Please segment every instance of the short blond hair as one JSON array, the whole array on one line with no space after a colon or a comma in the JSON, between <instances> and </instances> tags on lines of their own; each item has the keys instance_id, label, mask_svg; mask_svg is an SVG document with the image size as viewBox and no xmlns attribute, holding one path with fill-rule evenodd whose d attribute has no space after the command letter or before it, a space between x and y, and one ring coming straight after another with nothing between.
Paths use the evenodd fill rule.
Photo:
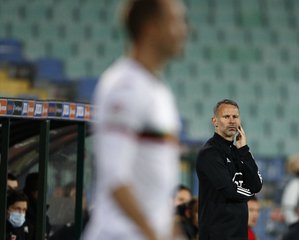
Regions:
<instances>
[{"instance_id":1,"label":"short blond hair","mask_svg":"<svg viewBox=\"0 0 299 240\"><path fill-rule=\"evenodd\" d=\"M299 154L295 154L290 156L289 157L287 160L287 170L288 172L293 174L298 171L299 171Z\"/></svg>"}]
</instances>

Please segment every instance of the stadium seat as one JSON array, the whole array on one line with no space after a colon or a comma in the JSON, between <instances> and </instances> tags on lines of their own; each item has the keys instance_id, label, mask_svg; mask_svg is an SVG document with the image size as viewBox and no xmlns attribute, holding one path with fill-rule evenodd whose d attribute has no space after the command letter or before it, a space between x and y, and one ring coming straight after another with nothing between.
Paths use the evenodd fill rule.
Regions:
<instances>
[{"instance_id":1,"label":"stadium seat","mask_svg":"<svg viewBox=\"0 0 299 240\"><path fill-rule=\"evenodd\" d=\"M24 60L22 53L22 42L16 39L0 39L0 62L18 62Z\"/></svg>"},{"instance_id":2,"label":"stadium seat","mask_svg":"<svg viewBox=\"0 0 299 240\"><path fill-rule=\"evenodd\" d=\"M77 99L75 100L79 101L91 103L96 84L97 84L98 80L98 78L90 77L80 78L76 83L77 93Z\"/></svg>"},{"instance_id":3,"label":"stadium seat","mask_svg":"<svg viewBox=\"0 0 299 240\"><path fill-rule=\"evenodd\" d=\"M49 52L47 48L47 42L46 42L43 40L37 39L33 41L25 41L24 44L24 54L27 58L31 60L35 60L46 56L49 56Z\"/></svg>"},{"instance_id":4,"label":"stadium seat","mask_svg":"<svg viewBox=\"0 0 299 240\"><path fill-rule=\"evenodd\" d=\"M64 73L64 66L62 61L58 59L54 58L41 58L36 61L37 79L39 80L54 81L62 81L66 80L66 77Z\"/></svg>"}]
</instances>

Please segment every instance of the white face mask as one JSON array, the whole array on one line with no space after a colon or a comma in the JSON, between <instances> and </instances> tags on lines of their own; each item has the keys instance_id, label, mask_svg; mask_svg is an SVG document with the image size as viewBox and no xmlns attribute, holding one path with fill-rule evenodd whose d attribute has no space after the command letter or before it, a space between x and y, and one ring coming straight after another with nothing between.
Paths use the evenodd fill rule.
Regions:
<instances>
[{"instance_id":1,"label":"white face mask","mask_svg":"<svg viewBox=\"0 0 299 240\"><path fill-rule=\"evenodd\" d=\"M9 213L9 219L8 219L10 223L11 223L13 227L20 227L24 224L25 220L25 213L14 212L10 212L12 213Z\"/></svg>"}]
</instances>

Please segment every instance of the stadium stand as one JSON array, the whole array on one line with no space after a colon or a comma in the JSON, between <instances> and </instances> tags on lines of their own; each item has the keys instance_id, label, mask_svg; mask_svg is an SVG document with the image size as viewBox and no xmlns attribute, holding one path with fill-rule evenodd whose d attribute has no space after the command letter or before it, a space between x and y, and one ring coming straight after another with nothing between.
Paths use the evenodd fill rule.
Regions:
<instances>
[{"instance_id":1,"label":"stadium stand","mask_svg":"<svg viewBox=\"0 0 299 240\"><path fill-rule=\"evenodd\" d=\"M284 173L284 157L298 152L299 136L299 94L299 0L185 0L188 7L188 21L190 28L190 36L187 43L186 51L182 58L170 64L164 74L167 82L175 93L184 127L183 139L205 141L211 134L213 130L210 120L214 103L223 98L231 98L237 101L241 108L242 119L252 151L257 158L264 178L270 185L266 187L261 197L272 198L271 187L281 184ZM118 0L24 0L2 0L0 10L0 96L44 99L49 98L89 102L92 96L91 92L104 69L120 54L124 52L125 42L121 29L117 22L117 8ZM267 240L275 239L265 233L265 227L269 218L270 208L263 208L257 230L260 239ZM55 60L56 70L50 69L50 65L46 63L46 71L42 71L41 59Z\"/></svg>"}]
</instances>

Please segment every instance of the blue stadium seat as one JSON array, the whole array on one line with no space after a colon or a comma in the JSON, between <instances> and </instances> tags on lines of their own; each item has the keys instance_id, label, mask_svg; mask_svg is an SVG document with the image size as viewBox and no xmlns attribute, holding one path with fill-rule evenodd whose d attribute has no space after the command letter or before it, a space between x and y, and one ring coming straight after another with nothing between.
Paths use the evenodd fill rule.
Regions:
<instances>
[{"instance_id":1,"label":"blue stadium seat","mask_svg":"<svg viewBox=\"0 0 299 240\"><path fill-rule=\"evenodd\" d=\"M41 58L36 61L37 77L38 80L54 81L63 81L67 79L64 72L64 66L63 62L59 59L53 58Z\"/></svg>"},{"instance_id":2,"label":"blue stadium seat","mask_svg":"<svg viewBox=\"0 0 299 240\"><path fill-rule=\"evenodd\" d=\"M22 53L22 45L21 41L14 39L0 39L0 62L19 62L24 60Z\"/></svg>"},{"instance_id":3,"label":"blue stadium seat","mask_svg":"<svg viewBox=\"0 0 299 240\"><path fill-rule=\"evenodd\" d=\"M88 103L92 102L93 93L95 89L95 87L98 81L98 79L93 77L83 77L85 78L80 78L79 81L76 82L77 94L77 101L88 102Z\"/></svg>"}]
</instances>

